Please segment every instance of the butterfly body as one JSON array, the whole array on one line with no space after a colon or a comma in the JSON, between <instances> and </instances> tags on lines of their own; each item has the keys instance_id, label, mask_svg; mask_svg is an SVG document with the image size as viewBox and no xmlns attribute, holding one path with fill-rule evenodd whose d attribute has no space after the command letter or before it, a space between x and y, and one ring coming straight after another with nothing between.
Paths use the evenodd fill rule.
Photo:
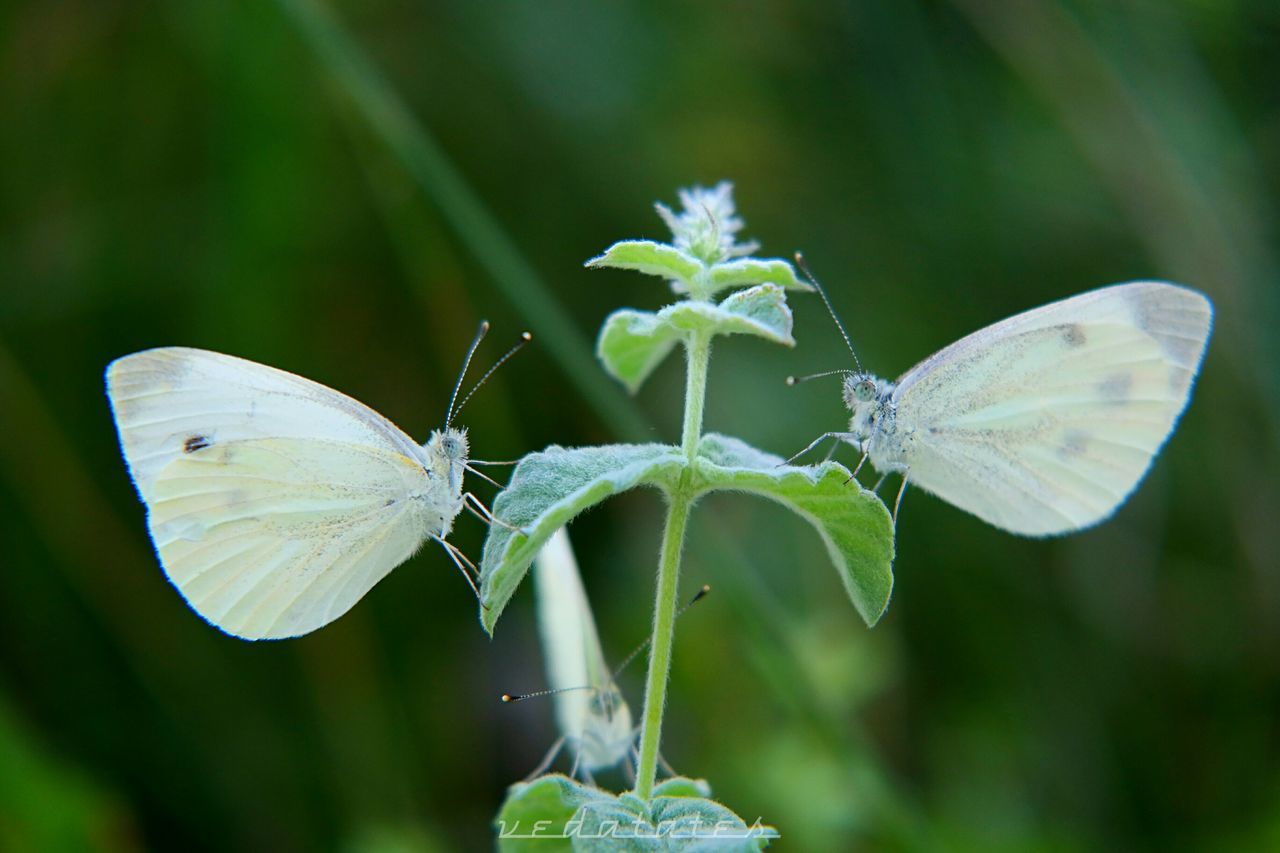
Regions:
<instances>
[{"instance_id":1,"label":"butterfly body","mask_svg":"<svg viewBox=\"0 0 1280 853\"><path fill-rule=\"evenodd\" d=\"M851 413L849 433L855 445L865 450L874 467L883 473L902 471L901 452L901 440L898 436L896 410L892 397L896 387L893 383L868 374L858 374L844 377L843 398Z\"/></svg>"},{"instance_id":2,"label":"butterfly body","mask_svg":"<svg viewBox=\"0 0 1280 853\"><path fill-rule=\"evenodd\" d=\"M581 767L588 772L614 767L631 755L636 737L636 732L629 707L616 686L611 684L608 688L597 689L590 698L580 735L575 739Z\"/></svg>"},{"instance_id":3,"label":"butterfly body","mask_svg":"<svg viewBox=\"0 0 1280 853\"><path fill-rule=\"evenodd\" d=\"M463 490L463 474L468 463L469 447L465 429L451 427L441 430L433 431L428 440L421 448L423 465L433 485L437 482L445 483L445 488L424 489L415 496L421 502L430 522L439 528L432 531L432 535L444 538L451 532L452 524L464 507Z\"/></svg>"}]
</instances>

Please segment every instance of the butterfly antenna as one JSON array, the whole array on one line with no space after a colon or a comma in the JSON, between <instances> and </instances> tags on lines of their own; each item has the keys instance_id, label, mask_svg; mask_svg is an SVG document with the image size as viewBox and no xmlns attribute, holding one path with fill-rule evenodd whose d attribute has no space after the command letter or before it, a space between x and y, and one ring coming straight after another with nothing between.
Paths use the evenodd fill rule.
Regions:
<instances>
[{"instance_id":1,"label":"butterfly antenna","mask_svg":"<svg viewBox=\"0 0 1280 853\"><path fill-rule=\"evenodd\" d=\"M863 373L860 362L852 346L851 341L842 323L838 317L824 289L808 268L802 254L798 251L795 255L795 262L809 283L813 285L815 289L819 294L842 337L854 360L859 374ZM788 384L796 384L789 381Z\"/></svg>"},{"instance_id":2,"label":"butterfly antenna","mask_svg":"<svg viewBox=\"0 0 1280 853\"><path fill-rule=\"evenodd\" d=\"M581 690L594 690L601 689L588 685L543 690L524 694L503 694L500 699L505 703L512 703L534 698ZM651 641L647 640L639 646L624 660L622 664L611 673L611 680L616 680L616 676L624 669L649 645ZM710 592L710 585L704 584L688 603L677 611L676 618L680 617L686 611Z\"/></svg>"},{"instance_id":3,"label":"butterfly antenna","mask_svg":"<svg viewBox=\"0 0 1280 853\"><path fill-rule=\"evenodd\" d=\"M454 387L450 400L446 416L445 427L447 428L451 425L455 412L454 406L458 396L461 386L473 357L479 345L489 329L489 322L485 320L480 323L473 341L468 349Z\"/></svg>"},{"instance_id":4,"label":"butterfly antenna","mask_svg":"<svg viewBox=\"0 0 1280 853\"><path fill-rule=\"evenodd\" d=\"M534 698L582 690L591 690L596 689L589 686L584 685L580 686L543 690L524 694L502 694L501 701L505 703L512 703Z\"/></svg>"},{"instance_id":5,"label":"butterfly antenna","mask_svg":"<svg viewBox=\"0 0 1280 853\"><path fill-rule=\"evenodd\" d=\"M788 386L793 386L813 379L836 375L857 375L857 372L845 369L828 371L802 376L788 376L785 381Z\"/></svg>"},{"instance_id":6,"label":"butterfly antenna","mask_svg":"<svg viewBox=\"0 0 1280 853\"><path fill-rule=\"evenodd\" d=\"M613 672L611 677L615 680L620 673L625 670L634 659L650 645L651 640L645 640L631 652ZM711 589L710 584L704 584L692 598L682 607L677 611L675 619L681 617L685 612L709 593Z\"/></svg>"},{"instance_id":7,"label":"butterfly antenna","mask_svg":"<svg viewBox=\"0 0 1280 853\"><path fill-rule=\"evenodd\" d=\"M526 331L521 334L520 340L491 366L468 392L456 408L451 408L450 416L446 424L446 428L450 425L454 416L460 412L475 393L479 390L498 368L519 351L532 340L532 334Z\"/></svg>"}]
</instances>

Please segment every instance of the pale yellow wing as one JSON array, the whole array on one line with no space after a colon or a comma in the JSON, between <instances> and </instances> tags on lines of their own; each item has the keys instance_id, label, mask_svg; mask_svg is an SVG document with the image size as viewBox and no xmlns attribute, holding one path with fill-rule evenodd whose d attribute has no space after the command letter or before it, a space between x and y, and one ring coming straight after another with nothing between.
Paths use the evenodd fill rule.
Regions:
<instances>
[{"instance_id":1,"label":"pale yellow wing","mask_svg":"<svg viewBox=\"0 0 1280 853\"><path fill-rule=\"evenodd\" d=\"M413 461L389 451L346 443L307 439L249 439L217 444L174 460L154 477L147 524L167 577L201 616L224 631L246 639L277 639L308 633L340 617L392 569L413 554L427 534L426 521L412 491L431 485Z\"/></svg>"},{"instance_id":2,"label":"pale yellow wing","mask_svg":"<svg viewBox=\"0 0 1280 853\"><path fill-rule=\"evenodd\" d=\"M193 447L245 439L282 437L337 440L396 451L410 457L421 454L420 446L382 415L351 397L306 378L265 365L221 353L182 347L163 347L139 352L114 360L106 370L107 391L130 472L144 501L149 499L150 482L161 469Z\"/></svg>"},{"instance_id":3,"label":"pale yellow wing","mask_svg":"<svg viewBox=\"0 0 1280 853\"><path fill-rule=\"evenodd\" d=\"M123 357L107 367L107 388L127 465L148 512L148 526L165 572L191 606L208 621L226 632L249 639L280 638L307 633L339 617L395 566L409 557L427 535L441 530L440 506L454 511L442 479L430 476L421 448L384 417L350 397L294 374L223 354L187 348L158 348ZM424 507L436 508L429 519Z\"/></svg>"},{"instance_id":4,"label":"pale yellow wing","mask_svg":"<svg viewBox=\"0 0 1280 853\"><path fill-rule=\"evenodd\" d=\"M555 694L557 722L562 734L578 751L577 761L589 772L615 766L628 756L635 738L630 710L606 665L599 637L566 529L561 527L548 540L536 557L534 573L537 596L538 621L551 690L562 691Z\"/></svg>"},{"instance_id":5,"label":"pale yellow wing","mask_svg":"<svg viewBox=\"0 0 1280 853\"><path fill-rule=\"evenodd\" d=\"M1003 529L1032 536L1059 534L1092 525L1111 515L1140 481L1186 406L1211 331L1212 307L1197 291L1160 282L1138 282L1100 289L1017 315L962 339L909 371L895 390L900 461L908 468L911 482Z\"/></svg>"}]
</instances>

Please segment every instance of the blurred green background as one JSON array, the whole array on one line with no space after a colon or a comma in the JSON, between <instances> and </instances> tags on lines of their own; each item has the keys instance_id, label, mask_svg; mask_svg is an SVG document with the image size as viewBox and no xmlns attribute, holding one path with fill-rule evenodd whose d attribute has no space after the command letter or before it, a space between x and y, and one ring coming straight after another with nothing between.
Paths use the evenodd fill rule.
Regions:
<instances>
[{"instance_id":1,"label":"blurred green background","mask_svg":"<svg viewBox=\"0 0 1280 853\"><path fill-rule=\"evenodd\" d=\"M1158 276L1198 287L1215 299L1218 322L1192 406L1139 493L1104 527L1057 541L1018 540L917 491L903 503L893 605L876 630L863 628L809 527L781 509L749 497L712 497L694 515L684 583L717 590L679 625L664 754L750 821L759 815L782 828L786 849L1259 849L1280 844L1280 379L1277 187L1280 176L1280 9L1273 1L756 3L137 2L53 0L0 11L0 848L482 849L506 785L528 773L554 738L550 703L500 704L498 694L543 686L529 587L522 589L490 642L478 627L473 598L439 549L426 548L337 623L301 640L252 645L222 636L189 611L161 575L119 453L100 378L108 360L151 345L180 344L219 349L296 371L359 397L421 439L442 420L449 387L477 320L494 322L482 363L528 327L538 338L465 412L477 457L502 460L546 445L677 439L682 371L673 358L631 402L589 355L598 325L614 307L657 308L669 294L643 275L585 271L581 263L618 238L667 236L649 205L694 182L736 181L739 207L767 256L803 249L842 312L866 367L889 377L971 330L1040 303L1111 282ZM733 338L715 350L706 425L786 456L846 419L834 384L784 388L786 374L846 366L848 357L816 298L795 296L797 350ZM606 504L573 527L607 653L618 661L647 634L660 520L657 497L641 492ZM478 557L484 529L464 515L452 540ZM621 683L638 710L643 672L635 665Z\"/></svg>"}]
</instances>

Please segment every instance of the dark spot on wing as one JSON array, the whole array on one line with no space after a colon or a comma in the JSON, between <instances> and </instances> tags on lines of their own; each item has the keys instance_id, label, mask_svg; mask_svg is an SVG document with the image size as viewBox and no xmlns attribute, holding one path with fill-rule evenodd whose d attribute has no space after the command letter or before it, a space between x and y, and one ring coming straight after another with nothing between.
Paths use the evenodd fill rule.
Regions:
<instances>
[{"instance_id":1,"label":"dark spot on wing","mask_svg":"<svg viewBox=\"0 0 1280 853\"><path fill-rule=\"evenodd\" d=\"M1060 327L1062 331L1063 339L1069 347L1076 348L1083 346L1087 340L1082 327L1078 324L1067 324Z\"/></svg>"},{"instance_id":2,"label":"dark spot on wing","mask_svg":"<svg viewBox=\"0 0 1280 853\"><path fill-rule=\"evenodd\" d=\"M1064 435L1063 442L1058 452L1060 457L1064 459L1070 459L1077 458L1084 454L1089 438L1087 433L1073 429Z\"/></svg>"},{"instance_id":3,"label":"dark spot on wing","mask_svg":"<svg viewBox=\"0 0 1280 853\"><path fill-rule=\"evenodd\" d=\"M1111 403L1123 403L1129 398L1133 383L1133 377L1131 373L1123 372L1111 376L1101 382L1098 386L1099 394L1107 401Z\"/></svg>"},{"instance_id":4,"label":"dark spot on wing","mask_svg":"<svg viewBox=\"0 0 1280 853\"><path fill-rule=\"evenodd\" d=\"M183 445L184 452L189 454L210 446L211 442L207 437L200 435L192 435L186 439Z\"/></svg>"}]
</instances>

